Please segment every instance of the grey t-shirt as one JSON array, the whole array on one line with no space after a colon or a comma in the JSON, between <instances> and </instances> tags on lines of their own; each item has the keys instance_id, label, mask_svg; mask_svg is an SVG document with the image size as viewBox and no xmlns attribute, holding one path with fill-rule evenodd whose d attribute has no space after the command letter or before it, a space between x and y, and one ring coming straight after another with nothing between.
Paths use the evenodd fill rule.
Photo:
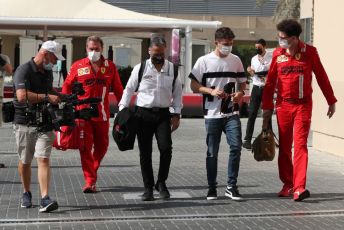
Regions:
<instances>
[{"instance_id":1,"label":"grey t-shirt","mask_svg":"<svg viewBox=\"0 0 344 230\"><path fill-rule=\"evenodd\" d=\"M47 94L53 90L52 86L53 84L53 78L52 71L47 71L41 72L37 70L37 67L32 58L30 61L19 66L15 72L13 77L14 85L14 92L18 89L26 89L29 91L40 94ZM14 103L15 110L14 123L17 124L27 124L26 111L27 103L19 103L16 96L16 93L14 93L14 99L13 103Z\"/></svg>"}]
</instances>

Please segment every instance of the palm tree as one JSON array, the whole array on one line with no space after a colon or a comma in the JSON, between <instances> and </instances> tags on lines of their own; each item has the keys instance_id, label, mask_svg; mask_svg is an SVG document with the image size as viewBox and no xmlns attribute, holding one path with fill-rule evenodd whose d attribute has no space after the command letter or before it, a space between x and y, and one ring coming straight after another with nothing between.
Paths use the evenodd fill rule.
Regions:
<instances>
[{"instance_id":1,"label":"palm tree","mask_svg":"<svg viewBox=\"0 0 344 230\"><path fill-rule=\"evenodd\" d=\"M288 18L299 19L300 15L300 0L279 0L279 1L276 8L274 17L274 21L280 21L280 20ZM257 6L261 7L263 4L269 0L256 0Z\"/></svg>"}]
</instances>

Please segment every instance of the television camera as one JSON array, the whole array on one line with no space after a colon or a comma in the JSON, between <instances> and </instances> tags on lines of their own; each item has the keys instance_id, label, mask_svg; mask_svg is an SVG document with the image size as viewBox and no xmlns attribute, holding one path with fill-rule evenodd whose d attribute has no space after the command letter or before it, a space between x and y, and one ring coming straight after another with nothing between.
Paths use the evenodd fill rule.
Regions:
<instances>
[{"instance_id":1,"label":"television camera","mask_svg":"<svg viewBox=\"0 0 344 230\"><path fill-rule=\"evenodd\" d=\"M84 95L85 92L83 88L81 83L75 82L72 87L72 94L67 95L65 94L58 94L61 99L60 103L56 105L49 103L51 102L46 101L42 104L40 109L28 109L32 111L26 114L31 114L32 119L28 119L32 125L37 127L37 132L44 132L52 130L61 131L61 126L75 126L75 119L89 120L93 117L97 117L98 113L97 104L103 99L99 98L94 98L78 99L78 95ZM77 106L85 104L89 104L89 107L80 109L78 111Z\"/></svg>"}]
</instances>

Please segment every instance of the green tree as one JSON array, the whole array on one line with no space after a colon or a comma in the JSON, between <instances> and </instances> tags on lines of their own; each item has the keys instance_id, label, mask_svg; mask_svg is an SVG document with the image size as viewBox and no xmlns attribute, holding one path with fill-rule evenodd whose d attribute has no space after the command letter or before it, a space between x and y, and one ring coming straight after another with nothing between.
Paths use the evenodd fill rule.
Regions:
<instances>
[{"instance_id":1,"label":"green tree","mask_svg":"<svg viewBox=\"0 0 344 230\"><path fill-rule=\"evenodd\" d=\"M299 19L300 15L300 0L279 0L279 1L276 8L274 17L274 21L279 21L288 18ZM260 7L264 5L268 0L256 0L257 6Z\"/></svg>"},{"instance_id":2,"label":"green tree","mask_svg":"<svg viewBox=\"0 0 344 230\"><path fill-rule=\"evenodd\" d=\"M233 49L232 53L238 56L241 60L243 64L245 72L246 72L246 68L251 65L251 60L254 55L256 55L256 51L254 46L250 45L235 45L234 47L233 45ZM249 76L248 74L247 72L247 76Z\"/></svg>"}]
</instances>

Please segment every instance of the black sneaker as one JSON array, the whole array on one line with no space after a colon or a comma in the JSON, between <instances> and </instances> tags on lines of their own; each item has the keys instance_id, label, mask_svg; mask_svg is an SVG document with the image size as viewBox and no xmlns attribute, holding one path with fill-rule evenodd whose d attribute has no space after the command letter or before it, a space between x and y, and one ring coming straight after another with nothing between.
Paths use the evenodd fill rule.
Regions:
<instances>
[{"instance_id":1,"label":"black sneaker","mask_svg":"<svg viewBox=\"0 0 344 230\"><path fill-rule=\"evenodd\" d=\"M217 198L217 189L214 187L210 187L208 191L207 198L207 200L216 200Z\"/></svg>"},{"instance_id":2,"label":"black sneaker","mask_svg":"<svg viewBox=\"0 0 344 230\"><path fill-rule=\"evenodd\" d=\"M252 149L251 141L245 140L243 144L243 147L246 149Z\"/></svg>"},{"instance_id":3,"label":"black sneaker","mask_svg":"<svg viewBox=\"0 0 344 230\"><path fill-rule=\"evenodd\" d=\"M145 188L145 191L142 195L141 200L144 201L153 201L154 199L153 193L153 189L151 188Z\"/></svg>"},{"instance_id":4,"label":"black sneaker","mask_svg":"<svg viewBox=\"0 0 344 230\"><path fill-rule=\"evenodd\" d=\"M156 184L155 185L155 189L159 192L160 196L160 198L164 199L168 199L170 198L170 194L166 186L165 182L160 182Z\"/></svg>"},{"instance_id":5,"label":"black sneaker","mask_svg":"<svg viewBox=\"0 0 344 230\"><path fill-rule=\"evenodd\" d=\"M50 212L58 209L58 203L56 201L49 199L51 198L47 195L41 199L40 207L39 212Z\"/></svg>"},{"instance_id":6,"label":"black sneaker","mask_svg":"<svg viewBox=\"0 0 344 230\"><path fill-rule=\"evenodd\" d=\"M235 188L227 186L225 193L225 196L231 198L232 200L239 201L243 200L243 199L239 192L237 188Z\"/></svg>"},{"instance_id":7,"label":"black sneaker","mask_svg":"<svg viewBox=\"0 0 344 230\"><path fill-rule=\"evenodd\" d=\"M22 208L31 208L32 206L32 195L30 191L26 192L24 192L22 196L22 200L21 205Z\"/></svg>"}]
</instances>

